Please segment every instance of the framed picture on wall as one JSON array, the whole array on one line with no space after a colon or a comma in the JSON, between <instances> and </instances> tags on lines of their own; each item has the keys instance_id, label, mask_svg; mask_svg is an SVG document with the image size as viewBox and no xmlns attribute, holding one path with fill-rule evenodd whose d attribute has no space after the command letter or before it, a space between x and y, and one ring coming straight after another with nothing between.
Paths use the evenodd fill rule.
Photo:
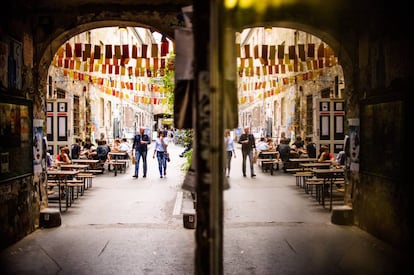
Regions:
<instances>
[{"instance_id":1,"label":"framed picture on wall","mask_svg":"<svg viewBox=\"0 0 414 275\"><path fill-rule=\"evenodd\" d=\"M0 96L0 157L1 161L0 174L0 182L13 178L25 175L33 172L33 152L32 154L33 135L32 122L33 124L32 101L21 98L17 98L9 96Z\"/></svg>"},{"instance_id":2,"label":"framed picture on wall","mask_svg":"<svg viewBox=\"0 0 414 275\"><path fill-rule=\"evenodd\" d=\"M403 97L396 93L391 96L379 96L366 99L362 102L360 111L361 115L361 121L360 134L361 140L370 142L361 142L360 149L361 163L360 168L362 172L379 176L393 178L400 177L403 173L403 164L402 160L404 155L403 150L407 149L403 147L404 141L404 133L406 125L404 119L395 119L398 118L404 118L404 112L406 102ZM378 165L378 161L384 162L382 165ZM351 151L352 149L352 139L351 141Z\"/></svg>"},{"instance_id":3,"label":"framed picture on wall","mask_svg":"<svg viewBox=\"0 0 414 275\"><path fill-rule=\"evenodd\" d=\"M23 53L22 47L22 43L8 36L2 35L4 36L0 36L0 78L1 86L6 88L18 90L22 88L21 78L22 73L23 59L22 53Z\"/></svg>"}]
</instances>

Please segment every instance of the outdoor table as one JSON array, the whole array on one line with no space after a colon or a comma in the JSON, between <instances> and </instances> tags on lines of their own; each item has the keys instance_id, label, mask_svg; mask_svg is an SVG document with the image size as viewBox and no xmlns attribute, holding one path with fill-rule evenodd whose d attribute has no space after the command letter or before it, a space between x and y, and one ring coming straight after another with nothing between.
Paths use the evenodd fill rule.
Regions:
<instances>
[{"instance_id":1,"label":"outdoor table","mask_svg":"<svg viewBox=\"0 0 414 275\"><path fill-rule=\"evenodd\" d=\"M273 167L275 163L277 166L277 171L279 168L279 162L278 164L279 158L278 159L279 152L275 151L259 151L257 161L260 167L261 166L262 167L262 171L264 172L267 170L269 170L271 175L273 175L273 171L274 169Z\"/></svg>"},{"instance_id":2,"label":"outdoor table","mask_svg":"<svg viewBox=\"0 0 414 275\"><path fill-rule=\"evenodd\" d=\"M99 161L100 160L92 159L73 159L72 162L74 164L88 164L91 169L96 169L96 166Z\"/></svg>"},{"instance_id":3,"label":"outdoor table","mask_svg":"<svg viewBox=\"0 0 414 275\"><path fill-rule=\"evenodd\" d=\"M305 163L299 163L299 166L303 168L303 170L308 169L328 169L331 165L331 163L329 162L309 162Z\"/></svg>"},{"instance_id":4,"label":"outdoor table","mask_svg":"<svg viewBox=\"0 0 414 275\"><path fill-rule=\"evenodd\" d=\"M117 176L118 167L120 172L122 171L122 167L124 167L124 169L126 169L128 153L126 151L124 152L110 152L108 153L110 160L108 163L108 171L109 169L109 165L113 165L114 169L114 176Z\"/></svg>"},{"instance_id":5,"label":"outdoor table","mask_svg":"<svg viewBox=\"0 0 414 275\"><path fill-rule=\"evenodd\" d=\"M344 178L344 169L342 168L332 168L328 169L312 169L313 174L318 178L322 178L323 180L322 189L322 193L321 197L322 201L322 205L324 208L325 204L325 187L328 183L330 186L330 207L329 209L331 212L332 208L332 195L334 180L338 178Z\"/></svg>"},{"instance_id":6,"label":"outdoor table","mask_svg":"<svg viewBox=\"0 0 414 275\"><path fill-rule=\"evenodd\" d=\"M47 175L57 180L58 190L59 211L62 212L61 197L61 186L63 185L65 189L65 191L66 191L70 190L67 188L67 181L69 177L77 176L76 175L80 172L77 170L47 170ZM71 203L70 199L72 199L68 191L65 196L66 204L65 212L67 210Z\"/></svg>"},{"instance_id":7,"label":"outdoor table","mask_svg":"<svg viewBox=\"0 0 414 275\"><path fill-rule=\"evenodd\" d=\"M61 164L60 166L62 170L83 170L88 168L90 166L87 164Z\"/></svg>"}]
</instances>

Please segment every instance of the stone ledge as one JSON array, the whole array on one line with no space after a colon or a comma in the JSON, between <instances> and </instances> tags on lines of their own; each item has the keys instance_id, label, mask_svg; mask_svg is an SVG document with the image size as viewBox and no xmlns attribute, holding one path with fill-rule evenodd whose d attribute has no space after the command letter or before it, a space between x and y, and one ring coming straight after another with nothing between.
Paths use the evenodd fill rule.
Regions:
<instances>
[{"instance_id":1,"label":"stone ledge","mask_svg":"<svg viewBox=\"0 0 414 275\"><path fill-rule=\"evenodd\" d=\"M353 225L353 210L351 206L345 205L341 205L343 206L334 206L332 210L331 221L333 224L344 225Z\"/></svg>"},{"instance_id":2,"label":"stone ledge","mask_svg":"<svg viewBox=\"0 0 414 275\"><path fill-rule=\"evenodd\" d=\"M57 227L61 225L61 217L59 209L45 208L40 211L39 226L42 227L46 228Z\"/></svg>"},{"instance_id":3,"label":"stone ledge","mask_svg":"<svg viewBox=\"0 0 414 275\"><path fill-rule=\"evenodd\" d=\"M196 225L196 213L195 209L191 208L189 209L184 209L183 212L183 224L185 228L190 229L195 229Z\"/></svg>"}]
</instances>

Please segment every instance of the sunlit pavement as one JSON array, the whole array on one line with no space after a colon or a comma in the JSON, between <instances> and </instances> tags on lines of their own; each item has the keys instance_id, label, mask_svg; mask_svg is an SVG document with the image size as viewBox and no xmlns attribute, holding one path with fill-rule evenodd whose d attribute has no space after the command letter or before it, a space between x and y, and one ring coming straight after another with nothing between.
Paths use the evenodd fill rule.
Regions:
<instances>
[{"instance_id":1,"label":"sunlit pavement","mask_svg":"<svg viewBox=\"0 0 414 275\"><path fill-rule=\"evenodd\" d=\"M149 149L147 178L142 178L142 162L138 179L133 178L133 166L129 167L125 173L114 174L107 171L94 179L92 189L86 191L62 216L62 223L60 227L38 230L1 253L1 274L190 274L194 273L195 230L183 228L182 203L188 199L181 187L184 177L181 166L185 159L178 156L184 149L180 146L170 145L169 149L172 161L168 163L167 178L160 178L156 159L152 159L153 147ZM241 175L241 153L239 148L233 161L229 180L231 188L224 192L224 233L223 254L224 274L396 274L410 274L408 270L402 273L404 258L387 245L354 226L338 226L330 222L330 212L317 203L315 199L296 186L294 176L278 171L272 176L255 167L257 176L251 179L249 171L246 178Z\"/></svg>"}]
</instances>

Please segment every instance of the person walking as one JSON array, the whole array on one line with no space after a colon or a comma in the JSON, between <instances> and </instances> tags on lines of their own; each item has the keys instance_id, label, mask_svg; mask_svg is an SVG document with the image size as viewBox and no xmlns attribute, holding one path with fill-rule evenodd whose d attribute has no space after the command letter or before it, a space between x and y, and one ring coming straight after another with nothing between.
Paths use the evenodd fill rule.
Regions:
<instances>
[{"instance_id":1,"label":"person walking","mask_svg":"<svg viewBox=\"0 0 414 275\"><path fill-rule=\"evenodd\" d=\"M155 142L153 158L157 157L160 176L160 178L162 178L166 176L167 161L166 157L167 149L168 145L167 138L164 138L164 131L160 130L158 133L158 137Z\"/></svg>"},{"instance_id":2,"label":"person walking","mask_svg":"<svg viewBox=\"0 0 414 275\"><path fill-rule=\"evenodd\" d=\"M249 159L249 160L251 175L252 178L256 176L254 172L253 159L254 150L256 150L255 141L254 135L250 133L250 129L249 127L245 127L244 129L244 133L240 136L238 143L241 144L242 156L242 168L243 176L246 177L246 159L248 155Z\"/></svg>"},{"instance_id":3,"label":"person walking","mask_svg":"<svg viewBox=\"0 0 414 275\"><path fill-rule=\"evenodd\" d=\"M134 135L134 139L132 149L132 154L135 149L135 157L136 161L135 164L135 168L133 177L138 179L139 170L140 160L142 157L143 163L143 176L145 179L147 172L147 156L148 146L151 142L151 141L150 137L146 134L145 133L145 129L140 127L139 134Z\"/></svg>"},{"instance_id":4,"label":"person walking","mask_svg":"<svg viewBox=\"0 0 414 275\"><path fill-rule=\"evenodd\" d=\"M226 129L225 131L225 135L224 140L226 151L226 156L225 173L228 178L230 176L231 162L233 156L234 154L234 158L236 158L235 149L233 139L232 139L230 134L230 130Z\"/></svg>"}]
</instances>

